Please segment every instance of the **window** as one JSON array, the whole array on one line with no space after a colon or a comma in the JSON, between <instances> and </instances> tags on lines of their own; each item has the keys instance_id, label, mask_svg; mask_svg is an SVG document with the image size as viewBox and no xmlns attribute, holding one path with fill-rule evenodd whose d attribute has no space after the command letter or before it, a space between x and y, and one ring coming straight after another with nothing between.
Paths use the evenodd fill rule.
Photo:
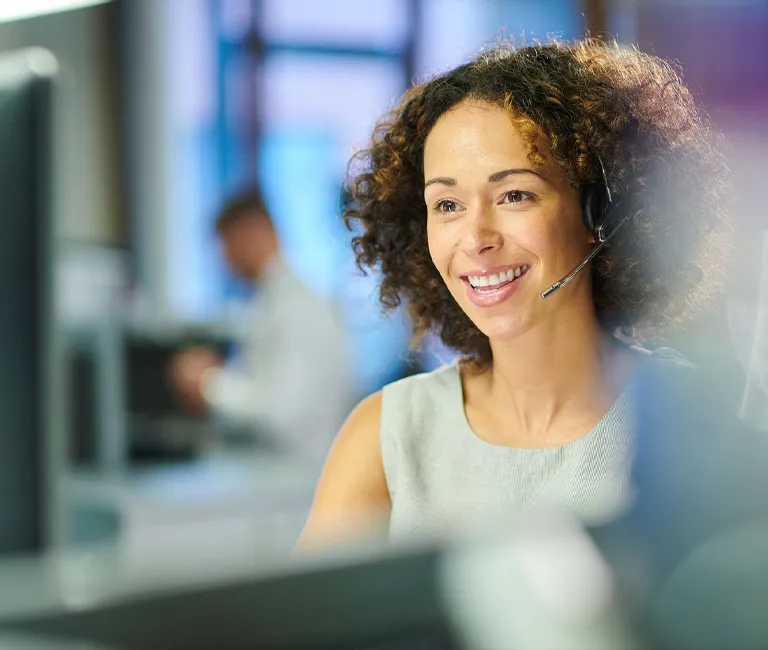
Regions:
<instances>
[{"instance_id":1,"label":"window","mask_svg":"<svg viewBox=\"0 0 768 650\"><path fill-rule=\"evenodd\" d=\"M397 376L408 354L409 327L404 318L382 319L376 299L376 278L355 276L348 234L342 224L340 210L346 166L354 149L366 144L376 119L396 104L413 77L422 78L467 60L483 47L492 46L501 35L546 39L550 34L569 39L582 31L581 3L571 0L368 0L169 0L178 19L172 20L169 40L173 62L175 118L172 163L175 172L172 256L175 302L184 314L212 314L239 292L222 267L210 225L216 209L230 191L257 173L281 236L288 262L313 289L340 304L347 314L353 358L357 360L361 392L369 392ZM450 352L440 349L440 361L449 360Z\"/></svg>"}]
</instances>

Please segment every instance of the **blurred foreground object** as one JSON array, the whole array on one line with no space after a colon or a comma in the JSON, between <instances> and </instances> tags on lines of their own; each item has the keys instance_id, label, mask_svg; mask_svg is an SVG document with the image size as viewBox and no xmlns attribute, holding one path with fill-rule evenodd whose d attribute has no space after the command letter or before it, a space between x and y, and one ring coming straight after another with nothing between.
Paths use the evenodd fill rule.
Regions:
<instances>
[{"instance_id":1,"label":"blurred foreground object","mask_svg":"<svg viewBox=\"0 0 768 650\"><path fill-rule=\"evenodd\" d=\"M768 646L768 503L768 435L723 407L724 396L719 375L709 374L690 368L663 375L648 368L638 385L638 448L633 475L638 497L631 515L603 533L602 543L636 611L636 615L654 648L696 649L705 648L763 648Z\"/></svg>"},{"instance_id":2,"label":"blurred foreground object","mask_svg":"<svg viewBox=\"0 0 768 650\"><path fill-rule=\"evenodd\" d=\"M757 300L751 351L747 373L747 380L739 415L743 419L768 432L768 231L763 231L762 261Z\"/></svg>"},{"instance_id":3,"label":"blurred foreground object","mask_svg":"<svg viewBox=\"0 0 768 650\"><path fill-rule=\"evenodd\" d=\"M0 553L37 552L50 546L58 535L55 481L62 464L63 449L60 363L54 325L53 270L55 235L51 209L52 109L58 62L48 50L31 48L0 56L0 216L3 233L0 243L0 301L3 311L0 330L3 352L0 367L0 427L3 437L3 449L0 460Z\"/></svg>"},{"instance_id":4,"label":"blurred foreground object","mask_svg":"<svg viewBox=\"0 0 768 650\"><path fill-rule=\"evenodd\" d=\"M379 650L493 650L516 647L564 650L581 648L620 650L638 648L615 596L610 571L586 533L570 520L538 519L508 535L447 548L348 549L345 558L314 558L298 565L276 569L259 568L245 552L228 553L231 539L214 549L193 545L166 565L151 574L111 549L0 567L0 630L43 634L50 639L79 639L118 648L184 650L352 648L375 648ZM11 598L12 586L25 581L24 598Z\"/></svg>"}]
</instances>

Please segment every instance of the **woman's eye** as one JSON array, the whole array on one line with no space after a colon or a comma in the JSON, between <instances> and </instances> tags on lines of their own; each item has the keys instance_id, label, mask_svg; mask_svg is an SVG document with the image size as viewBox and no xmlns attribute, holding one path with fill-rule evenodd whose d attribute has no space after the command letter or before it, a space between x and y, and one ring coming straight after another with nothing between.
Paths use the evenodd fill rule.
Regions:
<instances>
[{"instance_id":1,"label":"woman's eye","mask_svg":"<svg viewBox=\"0 0 768 650\"><path fill-rule=\"evenodd\" d=\"M438 202L435 207L438 212L446 213L450 213L455 212L459 209L459 205L454 201L445 199Z\"/></svg>"},{"instance_id":2,"label":"woman's eye","mask_svg":"<svg viewBox=\"0 0 768 650\"><path fill-rule=\"evenodd\" d=\"M506 193L503 198L501 202L510 204L515 203L520 203L533 197L529 193L515 190Z\"/></svg>"}]
</instances>

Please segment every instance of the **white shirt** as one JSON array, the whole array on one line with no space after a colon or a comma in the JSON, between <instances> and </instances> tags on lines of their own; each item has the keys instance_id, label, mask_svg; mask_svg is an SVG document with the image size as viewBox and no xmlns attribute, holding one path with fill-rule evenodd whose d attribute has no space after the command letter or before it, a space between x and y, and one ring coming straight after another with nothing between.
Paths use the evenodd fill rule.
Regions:
<instances>
[{"instance_id":1,"label":"white shirt","mask_svg":"<svg viewBox=\"0 0 768 650\"><path fill-rule=\"evenodd\" d=\"M258 292L253 304L253 316L249 318L240 342L240 362L237 369L217 370L206 377L203 383L203 395L217 414L234 421L253 426L260 434L268 436L288 453L322 463L338 430L351 408L353 399L343 330L332 307L312 292L280 261L274 261L260 279Z\"/></svg>"}]
</instances>

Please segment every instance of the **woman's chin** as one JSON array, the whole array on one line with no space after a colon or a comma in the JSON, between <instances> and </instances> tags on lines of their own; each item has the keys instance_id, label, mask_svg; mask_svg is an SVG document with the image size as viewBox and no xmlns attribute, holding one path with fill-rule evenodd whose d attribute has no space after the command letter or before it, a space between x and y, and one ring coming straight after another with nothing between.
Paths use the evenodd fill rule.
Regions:
<instances>
[{"instance_id":1,"label":"woman's chin","mask_svg":"<svg viewBox=\"0 0 768 650\"><path fill-rule=\"evenodd\" d=\"M508 316L505 318L499 317L497 318L474 321L476 325L484 335L488 337L491 342L497 342L502 343L516 340L530 329L528 323L519 317L512 317Z\"/></svg>"}]
</instances>

